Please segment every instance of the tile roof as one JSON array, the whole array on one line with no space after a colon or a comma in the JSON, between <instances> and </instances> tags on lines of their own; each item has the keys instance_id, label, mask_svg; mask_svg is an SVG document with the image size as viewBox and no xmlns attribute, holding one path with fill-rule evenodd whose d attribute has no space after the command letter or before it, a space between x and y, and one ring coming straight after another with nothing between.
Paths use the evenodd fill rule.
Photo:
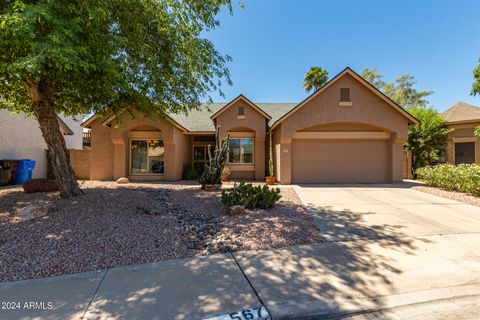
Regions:
<instances>
[{"instance_id":1,"label":"tile roof","mask_svg":"<svg viewBox=\"0 0 480 320\"><path fill-rule=\"evenodd\" d=\"M459 102L442 113L441 114L447 122L458 122L480 120L480 108L463 102Z\"/></svg>"},{"instance_id":2,"label":"tile roof","mask_svg":"<svg viewBox=\"0 0 480 320\"><path fill-rule=\"evenodd\" d=\"M211 104L203 104L198 110L192 110L187 114L182 113L176 114L169 113L168 116L180 125L191 131L213 131L215 130L213 122L210 117L215 113L229 103L213 103ZM297 103L255 103L258 107L273 118L269 121L269 125L273 124L277 120L297 105Z\"/></svg>"}]
</instances>

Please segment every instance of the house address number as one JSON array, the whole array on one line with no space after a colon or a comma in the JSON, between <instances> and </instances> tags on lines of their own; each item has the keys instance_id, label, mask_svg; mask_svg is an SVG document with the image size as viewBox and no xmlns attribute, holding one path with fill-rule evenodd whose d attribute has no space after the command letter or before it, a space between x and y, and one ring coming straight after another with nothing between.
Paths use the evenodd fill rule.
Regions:
<instances>
[{"instance_id":1,"label":"house address number","mask_svg":"<svg viewBox=\"0 0 480 320\"><path fill-rule=\"evenodd\" d=\"M265 307L257 307L253 308L241 310L237 312L229 313L222 315L214 317L202 319L204 320L272 320L268 312Z\"/></svg>"}]
</instances>

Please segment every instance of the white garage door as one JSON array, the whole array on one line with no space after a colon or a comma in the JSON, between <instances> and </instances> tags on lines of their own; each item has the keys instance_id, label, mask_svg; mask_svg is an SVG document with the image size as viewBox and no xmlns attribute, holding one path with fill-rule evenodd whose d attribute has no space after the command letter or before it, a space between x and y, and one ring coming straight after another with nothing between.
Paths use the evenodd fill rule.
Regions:
<instances>
[{"instance_id":1,"label":"white garage door","mask_svg":"<svg viewBox=\"0 0 480 320\"><path fill-rule=\"evenodd\" d=\"M336 140L294 139L292 143L292 183L379 183L388 181L387 174L388 163L387 150L387 141L383 140Z\"/></svg>"}]
</instances>

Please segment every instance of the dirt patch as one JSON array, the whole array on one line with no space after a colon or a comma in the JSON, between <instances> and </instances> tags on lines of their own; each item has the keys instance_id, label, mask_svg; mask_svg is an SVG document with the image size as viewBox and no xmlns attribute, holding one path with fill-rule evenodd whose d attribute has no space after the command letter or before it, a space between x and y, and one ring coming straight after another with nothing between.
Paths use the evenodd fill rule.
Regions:
<instances>
[{"instance_id":1,"label":"dirt patch","mask_svg":"<svg viewBox=\"0 0 480 320\"><path fill-rule=\"evenodd\" d=\"M294 190L290 188L282 188L282 199L275 208L268 210L254 210L243 216L228 216L220 200L220 194L201 191L198 186L173 184L135 183L120 185L115 183L87 181L81 185L86 195L66 200L58 199L58 193L26 194L18 187L0 189L0 281L10 281L74 273L108 268L123 265L135 264L222 252L261 249L269 249L292 245L319 242L324 239L301 204ZM14 214L27 204L54 203L54 211L41 218L19 223Z\"/></svg>"},{"instance_id":2,"label":"dirt patch","mask_svg":"<svg viewBox=\"0 0 480 320\"><path fill-rule=\"evenodd\" d=\"M450 199L480 207L480 197L469 195L465 193L445 190L433 187L427 186L414 186L413 189L425 192L446 198Z\"/></svg>"}]
</instances>

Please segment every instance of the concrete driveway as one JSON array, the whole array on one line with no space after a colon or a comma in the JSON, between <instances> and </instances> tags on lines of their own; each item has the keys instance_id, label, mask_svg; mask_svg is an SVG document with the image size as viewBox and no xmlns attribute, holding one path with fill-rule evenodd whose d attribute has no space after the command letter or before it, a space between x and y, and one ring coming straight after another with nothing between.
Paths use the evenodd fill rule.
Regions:
<instances>
[{"instance_id":1,"label":"concrete driveway","mask_svg":"<svg viewBox=\"0 0 480 320\"><path fill-rule=\"evenodd\" d=\"M397 319L401 320L422 319L477 319L480 312L480 208L468 205L411 189L408 184L390 185L347 185L297 186L297 192L314 217L327 239L325 243L255 253L245 251L234 255L263 303L276 319L338 319L347 314L362 314L352 319Z\"/></svg>"},{"instance_id":2,"label":"concrete driveway","mask_svg":"<svg viewBox=\"0 0 480 320\"><path fill-rule=\"evenodd\" d=\"M406 184L364 185L310 185L298 186L296 189L302 201L309 209L328 241L341 241L357 239L396 238L417 236L480 233L480 208L452 200L440 197L410 188L412 184Z\"/></svg>"}]
</instances>

